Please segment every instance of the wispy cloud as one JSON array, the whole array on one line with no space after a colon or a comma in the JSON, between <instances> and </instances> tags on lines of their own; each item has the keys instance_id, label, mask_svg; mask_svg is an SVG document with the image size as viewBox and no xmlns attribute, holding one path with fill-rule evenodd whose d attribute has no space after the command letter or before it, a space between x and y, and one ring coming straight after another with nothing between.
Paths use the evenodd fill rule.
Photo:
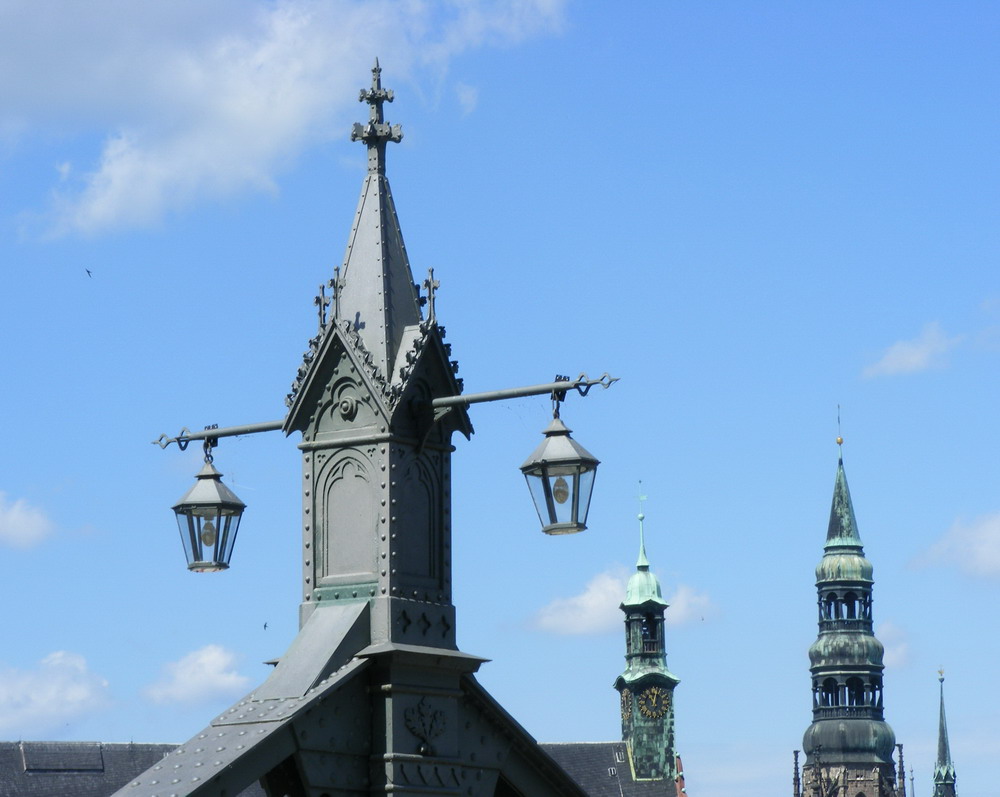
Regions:
<instances>
[{"instance_id":1,"label":"wispy cloud","mask_svg":"<svg viewBox=\"0 0 1000 797\"><path fill-rule=\"evenodd\" d=\"M532 626L538 630L565 635L581 635L598 634L621 628L624 617L619 607L624 598L630 572L621 566L595 575L585 586L581 592L571 597L555 599L538 611L532 620ZM670 606L666 612L665 623L670 626L677 626L704 619L714 613L714 606L707 596L685 585L679 585L674 595L666 599Z\"/></svg>"},{"instance_id":2,"label":"wispy cloud","mask_svg":"<svg viewBox=\"0 0 1000 797\"><path fill-rule=\"evenodd\" d=\"M1000 577L1000 512L980 516L968 522L961 520L956 521L946 533L917 559L919 565L952 565L971 575L985 577Z\"/></svg>"},{"instance_id":3,"label":"wispy cloud","mask_svg":"<svg viewBox=\"0 0 1000 797\"><path fill-rule=\"evenodd\" d=\"M464 116L474 112L478 102L478 89L472 86L462 83L457 83L455 91Z\"/></svg>"},{"instance_id":4,"label":"wispy cloud","mask_svg":"<svg viewBox=\"0 0 1000 797\"><path fill-rule=\"evenodd\" d=\"M340 135L357 112L357 92L375 55L380 53L392 83L426 73L442 81L454 55L475 47L508 45L560 28L565 0L466 0L460 3L392 2L388 0L285 0L238 3L233 0L186 0L153 6L108 0L35 2L15 0L0 15L0 127L9 139L39 130L107 132L102 151L93 164L74 165L62 159L56 168L61 176L47 223L54 234L98 234L112 229L156 224L167 214L204 202L243 193L275 190L276 178L307 146ZM474 103L474 94L458 90L459 101L467 112ZM114 26L102 24L114 16Z\"/></svg>"},{"instance_id":5,"label":"wispy cloud","mask_svg":"<svg viewBox=\"0 0 1000 797\"><path fill-rule=\"evenodd\" d=\"M668 600L670 606L665 615L665 625L674 627L704 620L716 615L716 607L707 594L701 593L686 585L680 584L675 593Z\"/></svg>"},{"instance_id":6,"label":"wispy cloud","mask_svg":"<svg viewBox=\"0 0 1000 797\"><path fill-rule=\"evenodd\" d=\"M108 684L104 679L89 671L85 659L80 655L64 651L56 651L43 658L37 668L30 670L0 669L0 734L5 738L20 738L44 735L63 730L64 726L104 706L107 702Z\"/></svg>"},{"instance_id":7,"label":"wispy cloud","mask_svg":"<svg viewBox=\"0 0 1000 797\"><path fill-rule=\"evenodd\" d=\"M628 575L625 568L621 567L595 575L579 594L566 598L557 598L538 611L532 624L538 630L567 635L581 635L602 633L621 626L623 618L619 606L624 597Z\"/></svg>"},{"instance_id":8,"label":"wispy cloud","mask_svg":"<svg viewBox=\"0 0 1000 797\"><path fill-rule=\"evenodd\" d=\"M38 544L52 533L53 525L43 510L28 505L24 499L8 500L5 493L0 490L0 543L17 548L28 548Z\"/></svg>"},{"instance_id":9,"label":"wispy cloud","mask_svg":"<svg viewBox=\"0 0 1000 797\"><path fill-rule=\"evenodd\" d=\"M932 322L925 325L920 335L915 339L896 342L887 348L880 359L864 369L863 376L869 378L920 372L943 364L945 355L961 341L961 336L948 337L938 322Z\"/></svg>"},{"instance_id":10,"label":"wispy cloud","mask_svg":"<svg viewBox=\"0 0 1000 797\"><path fill-rule=\"evenodd\" d=\"M188 704L201 703L223 697L238 695L249 687L251 679L235 671L236 655L219 645L211 644L187 654L179 660L165 665L160 680L145 689L146 696L154 703L183 703Z\"/></svg>"},{"instance_id":11,"label":"wispy cloud","mask_svg":"<svg viewBox=\"0 0 1000 797\"><path fill-rule=\"evenodd\" d=\"M886 666L894 668L901 668L909 662L909 643L907 634L902 628L888 621L880 624L875 630L875 635L884 647L884 655L883 660Z\"/></svg>"}]
</instances>

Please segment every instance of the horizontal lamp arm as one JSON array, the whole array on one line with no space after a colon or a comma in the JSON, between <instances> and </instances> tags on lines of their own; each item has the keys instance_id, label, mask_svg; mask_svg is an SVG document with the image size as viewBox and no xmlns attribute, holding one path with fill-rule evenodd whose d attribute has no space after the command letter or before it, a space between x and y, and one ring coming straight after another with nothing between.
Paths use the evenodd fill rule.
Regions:
<instances>
[{"instance_id":1,"label":"horizontal lamp arm","mask_svg":"<svg viewBox=\"0 0 1000 797\"><path fill-rule=\"evenodd\" d=\"M586 395L592 387L598 385L606 389L619 380L604 373L599 379L590 379L583 373L574 380L558 381L539 385L436 398L429 403L435 410L514 398L555 393L562 393L575 388L582 396Z\"/></svg>"},{"instance_id":2,"label":"horizontal lamp arm","mask_svg":"<svg viewBox=\"0 0 1000 797\"><path fill-rule=\"evenodd\" d=\"M189 442L193 440L212 440L223 437L243 435L280 430L283 426L284 420L273 421L219 428L208 427L202 431L192 432L185 427L181 431L177 437L169 437L165 434L161 434L159 438L151 443L158 445L163 449L172 443L176 443L181 450L185 450Z\"/></svg>"},{"instance_id":3,"label":"horizontal lamp arm","mask_svg":"<svg viewBox=\"0 0 1000 797\"><path fill-rule=\"evenodd\" d=\"M584 397L591 388L598 385L606 389L619 380L605 373L600 378L592 379L582 374L574 380L567 380L531 386L436 398L429 403L437 413L457 406L467 406L472 404L545 394L564 394L569 390L576 390ZM184 427L176 437L170 437L164 434L152 442L163 449L175 442L181 450L185 450L189 442L196 440L213 440L224 437L252 434L280 430L284 425L284 419L273 421L218 428L207 428L201 431L193 432Z\"/></svg>"}]
</instances>

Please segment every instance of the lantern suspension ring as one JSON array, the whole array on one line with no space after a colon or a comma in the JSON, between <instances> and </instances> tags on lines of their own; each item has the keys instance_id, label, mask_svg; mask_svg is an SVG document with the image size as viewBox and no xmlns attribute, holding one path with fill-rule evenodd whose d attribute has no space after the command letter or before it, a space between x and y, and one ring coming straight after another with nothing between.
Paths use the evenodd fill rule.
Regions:
<instances>
[{"instance_id":1,"label":"lantern suspension ring","mask_svg":"<svg viewBox=\"0 0 1000 797\"><path fill-rule=\"evenodd\" d=\"M554 389L551 394L553 410L553 419L560 419L560 406L566 397L566 390ZM565 382L570 382L569 376L557 375L554 380L556 383ZM589 391L590 384L585 389ZM582 392L581 395L586 395L586 392Z\"/></svg>"}]
</instances>

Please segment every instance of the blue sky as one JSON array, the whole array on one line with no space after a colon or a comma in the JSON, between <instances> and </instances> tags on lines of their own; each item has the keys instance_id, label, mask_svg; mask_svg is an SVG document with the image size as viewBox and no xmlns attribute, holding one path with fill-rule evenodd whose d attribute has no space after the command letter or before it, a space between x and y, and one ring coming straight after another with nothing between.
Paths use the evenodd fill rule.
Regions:
<instances>
[{"instance_id":1,"label":"blue sky","mask_svg":"<svg viewBox=\"0 0 1000 797\"><path fill-rule=\"evenodd\" d=\"M474 407L475 437L454 454L455 583L461 648L488 658L480 680L541 741L616 739L620 731L613 680L623 667L619 600L637 551L636 495L643 480L648 554L670 601L669 668L679 676L677 732L692 795L765 797L790 788L791 756L811 718L807 650L816 635L813 570L822 550L835 473L838 404L846 465L862 537L875 568L876 632L887 648L886 707L920 796L929 794L936 733L938 667L945 667L952 749L963 797L985 797L999 741L994 662L1000 653L995 612L1000 584L1000 426L996 411L1000 349L999 9L992 3L638 2L624 7L546 0L493 3L195 0L153 3L6 0L0 7L0 248L4 442L0 449L0 580L6 605L0 661L0 738L181 741L259 680L295 634L298 599L299 451L278 433L222 441L215 462L248 507L230 571L216 576L188 574L169 507L188 489L200 456L148 444L163 431L276 420L316 319L312 297L342 258L366 159L347 136L375 54L396 97L386 114L406 135L388 154L389 174L415 277L432 267L441 283L437 307L470 392L548 381L556 373L620 376L615 388L568 401L562 416L601 461L588 532L567 539L542 536L517 467L536 445L550 410L544 397Z\"/></svg>"}]
</instances>

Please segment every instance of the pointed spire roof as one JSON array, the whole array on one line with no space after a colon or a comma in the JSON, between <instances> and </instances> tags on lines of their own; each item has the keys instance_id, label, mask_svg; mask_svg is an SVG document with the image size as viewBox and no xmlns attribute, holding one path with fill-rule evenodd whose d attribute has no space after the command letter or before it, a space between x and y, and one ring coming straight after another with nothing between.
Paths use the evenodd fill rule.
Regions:
<instances>
[{"instance_id":1,"label":"pointed spire roof","mask_svg":"<svg viewBox=\"0 0 1000 797\"><path fill-rule=\"evenodd\" d=\"M640 511L638 515L640 544L638 557L636 565L636 573L631 576L627 584L626 597L622 605L623 607L636 606L651 602L665 607L669 604L662 598L662 593L659 581L655 575L650 572L650 564L647 558L644 543L644 514L641 507L644 496L640 496Z\"/></svg>"},{"instance_id":2,"label":"pointed spire roof","mask_svg":"<svg viewBox=\"0 0 1000 797\"><path fill-rule=\"evenodd\" d=\"M857 529L857 524L843 463L842 455L839 458L825 548L848 546L859 548L863 545Z\"/></svg>"},{"instance_id":3,"label":"pointed spire roof","mask_svg":"<svg viewBox=\"0 0 1000 797\"><path fill-rule=\"evenodd\" d=\"M938 743L937 759L934 772L935 794L944 793L939 787L955 784L955 770L951 758L947 729L943 691L943 685L944 677L943 670L939 670L940 698Z\"/></svg>"},{"instance_id":4,"label":"pointed spire roof","mask_svg":"<svg viewBox=\"0 0 1000 797\"><path fill-rule=\"evenodd\" d=\"M396 357L403 343L407 327L415 327L421 323L420 305L385 172L386 143L401 141L402 127L384 122L383 104L393 100L393 91L382 88L380 67L376 58L372 71L372 88L360 92L360 101L369 103L370 116L367 124L355 123L351 138L362 141L368 147L368 167L344 259L336 280L335 323L349 325L359 336L364 347L372 356L371 363L390 383L396 379Z\"/></svg>"}]
</instances>

